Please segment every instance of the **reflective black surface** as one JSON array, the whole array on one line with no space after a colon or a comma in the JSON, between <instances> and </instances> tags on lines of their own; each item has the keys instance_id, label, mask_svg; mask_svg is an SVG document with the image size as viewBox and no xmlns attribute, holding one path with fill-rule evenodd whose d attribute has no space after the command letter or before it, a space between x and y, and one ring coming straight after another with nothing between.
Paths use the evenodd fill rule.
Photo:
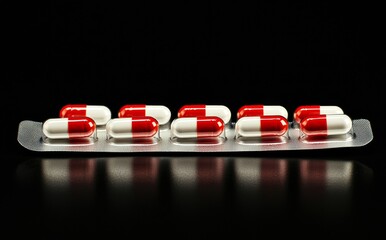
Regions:
<instances>
[{"instance_id":1,"label":"reflective black surface","mask_svg":"<svg viewBox=\"0 0 386 240\"><path fill-rule=\"evenodd\" d=\"M140 157L68 158L32 158L19 162L10 174L3 190L5 194L2 203L2 218L6 220L4 229L12 231L15 236L26 233L44 237L57 236L80 236L91 237L104 235L112 237L126 237L165 236L181 238L200 238L204 236L220 237L230 235L238 237L245 236L285 236L294 235L301 237L340 235L345 236L358 234L370 236L381 231L385 223L386 209L383 203L384 176L380 175L378 170L360 161L332 159L275 158L191 156L173 157Z\"/></svg>"}]
</instances>

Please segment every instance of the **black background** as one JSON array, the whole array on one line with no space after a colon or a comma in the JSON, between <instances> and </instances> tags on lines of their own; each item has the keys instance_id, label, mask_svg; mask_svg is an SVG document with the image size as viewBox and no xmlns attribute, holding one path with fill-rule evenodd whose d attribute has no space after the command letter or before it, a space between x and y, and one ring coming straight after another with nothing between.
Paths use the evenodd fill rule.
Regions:
<instances>
[{"instance_id":1,"label":"black background","mask_svg":"<svg viewBox=\"0 0 386 240\"><path fill-rule=\"evenodd\" d=\"M69 103L81 103L107 105L115 117L120 107L129 103L163 104L170 108L174 118L180 106L191 103L224 104L232 110L234 120L238 108L245 104L256 103L285 106L291 115L297 106L309 104L338 105L353 119L365 118L377 125L380 113L373 108L385 106L382 82L385 69L382 23L383 18L376 4L340 4L326 2L270 3L178 3L88 4L75 1L62 1L49 4L27 3L20 6L12 6L5 10L8 17L4 27L6 43L5 80L5 104L13 124L2 137L5 143L9 142L9 135L14 135L19 121L26 119L41 121L57 116L61 107Z\"/></svg>"},{"instance_id":2,"label":"black background","mask_svg":"<svg viewBox=\"0 0 386 240\"><path fill-rule=\"evenodd\" d=\"M297 106L309 104L328 105L338 105L353 119L365 118L371 121L374 139L370 144L360 148L239 154L244 157L266 157L352 160L368 167L375 173L375 197L365 201L360 207L358 219L367 218L371 224L361 219L354 228L345 228L345 233L359 232L368 235L384 227L384 218L376 221L368 211L368 206L374 212L384 213L383 199L384 170L382 145L385 134L383 121L385 102L383 82L385 75L384 19L380 6L370 2L345 4L332 1L260 2L183 2L175 3L158 2L108 3L86 3L78 1L56 1L49 4L38 2L4 5L3 33L5 60L2 93L3 104L2 119L4 129L1 135L3 154L1 169L5 196L3 204L6 210L12 199L14 189L12 177L16 168L27 159L46 157L44 153L29 152L17 143L18 124L23 120L43 121L58 116L61 107L70 103L84 103L92 105L104 105L110 108L114 117L121 106L131 103L157 104L168 106L175 118L179 108L186 103L224 104L231 109L233 121L240 106L247 104L281 105L287 108L290 117ZM218 234L225 228L229 234L232 227L202 219L205 226L212 224L215 229L203 228L208 232ZM279 224L277 231L283 228L297 232L297 224L288 219ZM259 233L253 230L253 221L247 221L243 227L235 228L235 233L242 233L245 227L257 237ZM221 153L207 153L211 156L237 157L237 154ZM97 154L74 154L70 157L102 157ZM166 227L167 221L152 221L150 229L156 225ZM178 229L178 221L169 216L168 220ZM192 225L189 231L196 234L200 226ZM50 158L67 157L66 154L50 154ZM36 222L32 226L38 233L40 224ZM135 227L148 225L130 221ZM15 227L25 227L21 219ZM12 208L17 208L21 201L16 201ZM88 233L92 232L93 226L87 225ZM298 220L300 226L308 221ZM190 234L184 231L180 238ZM13 214L9 211L4 220ZM66 226L73 231L79 229Z\"/></svg>"}]
</instances>

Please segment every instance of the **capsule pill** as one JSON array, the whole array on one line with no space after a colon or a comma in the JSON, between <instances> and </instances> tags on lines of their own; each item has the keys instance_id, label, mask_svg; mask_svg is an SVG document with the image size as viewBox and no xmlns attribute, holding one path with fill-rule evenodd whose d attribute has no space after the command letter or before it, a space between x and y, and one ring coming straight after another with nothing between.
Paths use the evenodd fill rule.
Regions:
<instances>
[{"instance_id":1,"label":"capsule pill","mask_svg":"<svg viewBox=\"0 0 386 240\"><path fill-rule=\"evenodd\" d=\"M159 125L158 121L154 118L149 116L143 116L141 117L135 117L119 118L111 119L106 125L106 130L107 136L114 138L147 138L155 136L159 129Z\"/></svg>"},{"instance_id":2,"label":"capsule pill","mask_svg":"<svg viewBox=\"0 0 386 240\"><path fill-rule=\"evenodd\" d=\"M289 124L286 118L282 116L259 116L255 117L244 117L239 119L236 123L235 127L236 135L239 137L272 137L281 136L285 134L288 130Z\"/></svg>"},{"instance_id":3,"label":"capsule pill","mask_svg":"<svg viewBox=\"0 0 386 240\"><path fill-rule=\"evenodd\" d=\"M127 117L150 116L155 118L161 126L167 123L168 123L171 117L171 111L166 106L160 105L156 105L136 104L128 104L130 105L125 105L121 107L118 113L118 117L120 118Z\"/></svg>"},{"instance_id":4,"label":"capsule pill","mask_svg":"<svg viewBox=\"0 0 386 240\"><path fill-rule=\"evenodd\" d=\"M63 118L70 117L81 116L85 116L89 117L93 119L97 125L105 125L111 118L111 113L110 109L105 106L97 105L75 104L69 104L64 106L63 106L61 110L60 109L59 117Z\"/></svg>"},{"instance_id":5,"label":"capsule pill","mask_svg":"<svg viewBox=\"0 0 386 240\"><path fill-rule=\"evenodd\" d=\"M294 120L299 123L304 117L312 115L318 115L337 114L343 114L343 110L338 106L331 106L311 105L303 105L305 106L301 106L297 107L294 113Z\"/></svg>"},{"instance_id":6,"label":"capsule pill","mask_svg":"<svg viewBox=\"0 0 386 240\"><path fill-rule=\"evenodd\" d=\"M268 116L279 115L285 117L283 118L288 118L288 113L286 109L282 106L276 105L245 105L240 108L239 109L237 113L237 118L239 119L246 116Z\"/></svg>"},{"instance_id":7,"label":"capsule pill","mask_svg":"<svg viewBox=\"0 0 386 240\"><path fill-rule=\"evenodd\" d=\"M171 136L179 138L193 138L214 137L218 137L223 133L224 129L224 123L222 119L218 117L212 116L214 117L190 117L178 118L174 119L171 125Z\"/></svg>"},{"instance_id":8,"label":"capsule pill","mask_svg":"<svg viewBox=\"0 0 386 240\"><path fill-rule=\"evenodd\" d=\"M352 127L352 121L350 117L344 114L335 114L333 115L319 115L309 116L303 119L300 123L300 130L305 134L309 136L323 136L340 135L348 133Z\"/></svg>"},{"instance_id":9,"label":"capsule pill","mask_svg":"<svg viewBox=\"0 0 386 240\"><path fill-rule=\"evenodd\" d=\"M223 105L211 105L199 104L197 105L185 105L180 108L177 114L178 118L186 117L211 116L215 116L221 118L226 125L230 120L231 118L231 112L229 108Z\"/></svg>"},{"instance_id":10,"label":"capsule pill","mask_svg":"<svg viewBox=\"0 0 386 240\"><path fill-rule=\"evenodd\" d=\"M46 120L43 124L42 129L45 136L51 139L67 139L80 138L89 137L94 134L96 128L96 124L94 120L88 117L69 117L67 118L54 118Z\"/></svg>"}]
</instances>

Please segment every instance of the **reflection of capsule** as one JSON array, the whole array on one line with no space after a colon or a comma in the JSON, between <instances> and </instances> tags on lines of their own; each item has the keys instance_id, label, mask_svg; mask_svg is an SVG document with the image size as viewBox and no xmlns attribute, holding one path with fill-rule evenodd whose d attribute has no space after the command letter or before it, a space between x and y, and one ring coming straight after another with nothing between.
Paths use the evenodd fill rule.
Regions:
<instances>
[{"instance_id":1,"label":"reflection of capsule","mask_svg":"<svg viewBox=\"0 0 386 240\"><path fill-rule=\"evenodd\" d=\"M222 119L218 117L186 117L182 118L175 118L171 124L171 132L172 136L179 138L191 138L212 137L218 137L223 133L224 129L224 123Z\"/></svg>"},{"instance_id":2,"label":"reflection of capsule","mask_svg":"<svg viewBox=\"0 0 386 240\"><path fill-rule=\"evenodd\" d=\"M166 106L158 105L133 104L129 105L125 105L120 108L118 115L119 118L126 117L148 116L154 117L158 122L161 125L168 123L171 117L171 111Z\"/></svg>"},{"instance_id":3,"label":"reflection of capsule","mask_svg":"<svg viewBox=\"0 0 386 240\"><path fill-rule=\"evenodd\" d=\"M266 116L279 115L285 117L283 118L288 118L288 113L286 109L282 106L276 105L268 106L270 105L245 105L238 109L237 116L238 119L247 116L259 116L268 115Z\"/></svg>"},{"instance_id":4,"label":"reflection of capsule","mask_svg":"<svg viewBox=\"0 0 386 240\"><path fill-rule=\"evenodd\" d=\"M159 125L156 119L152 117L148 116L144 116L140 117L135 117L119 118L111 119L106 125L106 130L107 136L114 138L134 138L153 137L157 133L159 129Z\"/></svg>"},{"instance_id":5,"label":"reflection of capsule","mask_svg":"<svg viewBox=\"0 0 386 240\"><path fill-rule=\"evenodd\" d=\"M303 119L300 123L300 130L305 134L309 136L322 136L339 135L348 133L352 127L352 123L351 119L347 115L341 114L333 115L321 115L309 116Z\"/></svg>"},{"instance_id":6,"label":"reflection of capsule","mask_svg":"<svg viewBox=\"0 0 386 240\"><path fill-rule=\"evenodd\" d=\"M231 112L229 108L225 106L221 105L205 105L201 104L199 105L185 105L180 108L178 112L178 118L187 117L211 116L215 116L221 118L226 125L230 120L231 118Z\"/></svg>"},{"instance_id":7,"label":"reflection of capsule","mask_svg":"<svg viewBox=\"0 0 386 240\"><path fill-rule=\"evenodd\" d=\"M109 109L105 106L96 105L76 104L68 104L63 107L60 111L59 116L62 118L80 116L85 116L89 117L93 119L97 125L105 125L111 118L111 113Z\"/></svg>"},{"instance_id":8,"label":"reflection of capsule","mask_svg":"<svg viewBox=\"0 0 386 240\"><path fill-rule=\"evenodd\" d=\"M244 117L239 119L236 123L235 127L236 135L242 137L254 137L275 136L282 136L287 132L288 128L288 123L287 119L282 116L259 116L257 117Z\"/></svg>"},{"instance_id":9,"label":"reflection of capsule","mask_svg":"<svg viewBox=\"0 0 386 240\"><path fill-rule=\"evenodd\" d=\"M340 107L336 106L329 106L311 105L303 105L305 106L300 106L295 110L294 115L294 120L299 123L304 117L312 115L318 115L337 114L343 114L343 110Z\"/></svg>"},{"instance_id":10,"label":"reflection of capsule","mask_svg":"<svg viewBox=\"0 0 386 240\"><path fill-rule=\"evenodd\" d=\"M94 133L96 129L96 125L93 119L86 117L70 117L68 118L54 118L46 120L43 124L43 132L46 137L53 139L63 139L78 138L89 137Z\"/></svg>"}]
</instances>

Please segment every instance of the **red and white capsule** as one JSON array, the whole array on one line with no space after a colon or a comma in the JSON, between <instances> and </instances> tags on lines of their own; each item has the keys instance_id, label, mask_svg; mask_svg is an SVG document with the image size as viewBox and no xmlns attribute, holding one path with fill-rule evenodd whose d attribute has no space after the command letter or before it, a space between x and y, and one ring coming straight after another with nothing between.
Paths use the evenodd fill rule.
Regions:
<instances>
[{"instance_id":1,"label":"red and white capsule","mask_svg":"<svg viewBox=\"0 0 386 240\"><path fill-rule=\"evenodd\" d=\"M51 139L66 139L83 138L92 136L95 132L96 128L96 124L94 120L88 117L69 117L67 118L54 118L46 120L43 124L42 129L45 136Z\"/></svg>"},{"instance_id":2,"label":"red and white capsule","mask_svg":"<svg viewBox=\"0 0 386 240\"><path fill-rule=\"evenodd\" d=\"M236 123L235 128L237 138L238 137L275 137L284 135L288 130L289 124L287 119L282 116L258 116L254 117L252 116L248 116L239 119Z\"/></svg>"},{"instance_id":3,"label":"red and white capsule","mask_svg":"<svg viewBox=\"0 0 386 240\"><path fill-rule=\"evenodd\" d=\"M340 135L348 133L352 127L352 121L350 117L344 114L335 114L331 115L317 115L305 117L300 123L300 130L305 134L309 136L323 136Z\"/></svg>"},{"instance_id":4,"label":"red and white capsule","mask_svg":"<svg viewBox=\"0 0 386 240\"><path fill-rule=\"evenodd\" d=\"M171 117L171 111L166 106L160 105L155 105L135 104L131 104L129 105L125 105L121 107L118 113L118 117L120 118L127 117L150 116L155 118L161 126L167 123L168 123Z\"/></svg>"},{"instance_id":5,"label":"red and white capsule","mask_svg":"<svg viewBox=\"0 0 386 240\"><path fill-rule=\"evenodd\" d=\"M231 118L231 112L229 108L223 105L211 105L199 104L197 105L185 105L180 108L178 112L178 118L187 117L211 116L215 116L221 118L226 125L230 120Z\"/></svg>"},{"instance_id":6,"label":"red and white capsule","mask_svg":"<svg viewBox=\"0 0 386 240\"><path fill-rule=\"evenodd\" d=\"M159 130L159 125L158 121L154 118L149 116L143 116L139 117L135 117L119 118L111 119L106 125L106 133L108 137L119 139L126 138L149 138L155 136Z\"/></svg>"},{"instance_id":7,"label":"red and white capsule","mask_svg":"<svg viewBox=\"0 0 386 240\"><path fill-rule=\"evenodd\" d=\"M274 116L278 115L282 116L287 119L288 117L288 111L283 106L277 105L245 105L240 108L239 109L237 113L237 118L239 119L246 116Z\"/></svg>"},{"instance_id":8,"label":"red and white capsule","mask_svg":"<svg viewBox=\"0 0 386 240\"><path fill-rule=\"evenodd\" d=\"M62 118L80 116L85 116L89 117L93 119L97 125L105 125L111 118L111 113L110 109L105 106L97 105L75 104L70 104L63 106L58 115Z\"/></svg>"},{"instance_id":9,"label":"red and white capsule","mask_svg":"<svg viewBox=\"0 0 386 240\"><path fill-rule=\"evenodd\" d=\"M302 119L308 116L313 115L320 115L339 114L343 114L343 110L338 106L331 106L311 105L303 105L305 106L301 106L297 107L294 113L294 120L299 123L300 123Z\"/></svg>"},{"instance_id":10,"label":"red and white capsule","mask_svg":"<svg viewBox=\"0 0 386 240\"><path fill-rule=\"evenodd\" d=\"M215 137L219 137L224 131L224 121L220 118L215 116L209 117L204 117L188 117L178 118L174 119L171 125L171 136L178 138L194 138Z\"/></svg>"}]
</instances>

